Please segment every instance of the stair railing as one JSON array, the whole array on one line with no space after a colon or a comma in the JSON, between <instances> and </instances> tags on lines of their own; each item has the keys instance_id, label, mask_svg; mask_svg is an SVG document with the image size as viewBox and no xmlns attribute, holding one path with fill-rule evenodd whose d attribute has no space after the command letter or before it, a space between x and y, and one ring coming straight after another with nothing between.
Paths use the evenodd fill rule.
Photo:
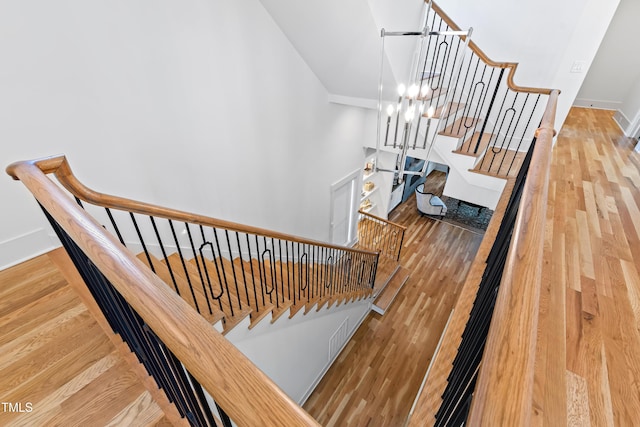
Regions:
<instances>
[{"instance_id":1,"label":"stair railing","mask_svg":"<svg viewBox=\"0 0 640 427\"><path fill-rule=\"evenodd\" d=\"M60 165L54 174L59 182L71 193L78 203L126 246L201 314L212 321L224 314L223 323L240 313L250 311L252 319L261 318L265 311L281 311L293 306L350 293L366 291L373 288L377 263L377 253L343 247L271 231L152 205L96 192L83 185L73 174L67 161L60 157Z\"/></svg>"},{"instance_id":2,"label":"stair railing","mask_svg":"<svg viewBox=\"0 0 640 427\"><path fill-rule=\"evenodd\" d=\"M396 261L400 260L401 253L406 227L371 214L362 210L358 210L361 216L358 225L358 246L372 251L377 252L381 255Z\"/></svg>"},{"instance_id":3,"label":"stair railing","mask_svg":"<svg viewBox=\"0 0 640 427\"><path fill-rule=\"evenodd\" d=\"M276 306L290 296L300 303L320 298L373 290L378 253L341 247L292 236L98 193L80 184L63 155L45 159L15 163L7 168L7 173L22 182L34 195L115 331L119 333L185 417L194 425L212 424L209 406L200 384L221 408L218 415L226 427L227 415L239 425L318 425L315 421L213 328L208 314L213 314L216 303L226 315L250 305L256 310L272 308L262 301L272 301ZM45 175L52 173L69 194ZM129 249L143 250L137 258Z\"/></svg>"},{"instance_id":4,"label":"stair railing","mask_svg":"<svg viewBox=\"0 0 640 427\"><path fill-rule=\"evenodd\" d=\"M533 415L533 380L537 333L539 296L542 283L542 260L551 152L555 131L553 130L558 91L552 91L540 126L516 179L509 180L464 285L440 344L408 422L408 426L515 425L528 425Z\"/></svg>"},{"instance_id":5,"label":"stair railing","mask_svg":"<svg viewBox=\"0 0 640 427\"><path fill-rule=\"evenodd\" d=\"M455 90L454 101L464 105L462 115L465 119L459 121L455 127L452 114L444 120L443 128L452 125L453 131L463 133L461 151L478 155L490 151L496 155L483 157L478 169L504 176L510 175L515 165L516 156L497 156L506 150L517 151L527 151L535 129L535 125L540 123L544 110L545 98L551 93L550 89L524 87L516 85L513 80L518 64L516 63L493 61L471 40L469 46L470 53L465 61L455 73L455 84L452 81L454 73L449 73L448 85ZM455 30L459 28L435 2L432 6L433 13L432 24ZM449 44L459 46L464 37Z\"/></svg>"},{"instance_id":6,"label":"stair railing","mask_svg":"<svg viewBox=\"0 0 640 427\"><path fill-rule=\"evenodd\" d=\"M439 119L436 131L459 138L458 152L479 157L476 169L489 174L503 177L516 175L520 160L516 152L526 152L533 138L536 124L540 123L544 110L545 100L552 90L517 86L513 80L518 63L492 61L472 40L465 36L459 26L434 2L430 2L425 23L431 33L418 50L419 59L416 63L418 68L414 73L419 95L414 99L406 102L420 104L421 118L426 125L419 124L413 129L414 135L408 135L407 141L427 141L429 130L435 131L430 119ZM386 119L386 130L402 128L402 116L390 114ZM395 147L395 138L385 138L385 145ZM421 129L425 137L417 135ZM401 97L397 103L404 102ZM447 101L443 106L442 99Z\"/></svg>"}]
</instances>

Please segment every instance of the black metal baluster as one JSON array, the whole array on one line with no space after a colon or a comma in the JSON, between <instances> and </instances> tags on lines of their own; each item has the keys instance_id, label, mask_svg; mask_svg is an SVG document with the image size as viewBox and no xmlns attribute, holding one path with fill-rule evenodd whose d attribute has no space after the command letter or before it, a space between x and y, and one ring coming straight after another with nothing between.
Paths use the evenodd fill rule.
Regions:
<instances>
[{"instance_id":1,"label":"black metal baluster","mask_svg":"<svg viewBox=\"0 0 640 427\"><path fill-rule=\"evenodd\" d=\"M295 295L293 299L292 300L291 289L291 284L290 275L291 271L289 251L289 242L285 242L285 253L286 265L285 269L286 271L287 293L289 301L293 301L295 304ZM292 250L293 252L293 242L291 242ZM282 264L282 259L281 262Z\"/></svg>"},{"instance_id":2,"label":"black metal baluster","mask_svg":"<svg viewBox=\"0 0 640 427\"><path fill-rule=\"evenodd\" d=\"M522 133L522 135L520 139L520 143L518 145L518 151L521 146L523 140L524 141L527 131L530 125L532 119L536 111L541 96L542 95L538 94L531 113L528 118L527 123ZM509 173L510 172L512 167L515 160L515 156L514 156L510 165L507 173Z\"/></svg>"},{"instance_id":3,"label":"black metal baluster","mask_svg":"<svg viewBox=\"0 0 640 427\"><path fill-rule=\"evenodd\" d=\"M149 265L150 269L155 273L155 269L151 260L151 258L148 250L145 243L138 225L134 215L132 212L129 212L130 216L131 219L142 247Z\"/></svg>"},{"instance_id":4,"label":"black metal baluster","mask_svg":"<svg viewBox=\"0 0 640 427\"><path fill-rule=\"evenodd\" d=\"M255 274L253 262L253 258L251 252L251 245L249 235L245 233L246 240L248 251L248 261L250 268L252 281L253 291L256 306L257 308L259 304L259 300L257 294L256 287ZM264 300L264 295L262 295L263 300L262 303L262 308L265 305Z\"/></svg>"},{"instance_id":5,"label":"black metal baluster","mask_svg":"<svg viewBox=\"0 0 640 427\"><path fill-rule=\"evenodd\" d=\"M485 132L487 124L488 124L490 117L500 86L504 73L505 69L501 67L492 97L480 132L480 136L476 145L473 152L477 155L480 144L480 139Z\"/></svg>"},{"instance_id":6,"label":"black metal baluster","mask_svg":"<svg viewBox=\"0 0 640 427\"><path fill-rule=\"evenodd\" d=\"M184 387L185 383L181 378L176 366L181 366L177 359L168 360L164 357L169 351L158 347L161 343L139 316L102 274L98 268L92 263L84 253L57 223L43 207L44 212L84 281L113 330L121 336L158 384L165 392L170 401L174 403L182 416L186 416L193 425L207 425L205 421L208 407L201 407L193 394L191 387Z\"/></svg>"},{"instance_id":7,"label":"black metal baluster","mask_svg":"<svg viewBox=\"0 0 640 427\"><path fill-rule=\"evenodd\" d=\"M239 232L235 231L237 248L238 248L238 258L240 263L240 267L239 267L241 271L242 281L244 287L247 304L250 308L251 304L249 294L248 284L247 283L245 271L241 245L240 243ZM256 301L255 308L257 312L259 312L259 308L257 304L257 299ZM232 266L234 263L232 258L232 260Z\"/></svg>"},{"instance_id":8,"label":"black metal baluster","mask_svg":"<svg viewBox=\"0 0 640 427\"><path fill-rule=\"evenodd\" d=\"M126 247L125 241L124 240L116 223L110 209L109 208L105 208L105 210L117 236L121 244Z\"/></svg>"},{"instance_id":9,"label":"black metal baluster","mask_svg":"<svg viewBox=\"0 0 640 427\"><path fill-rule=\"evenodd\" d=\"M236 298L238 305L239 310L242 310L242 305L239 288L237 274L236 276L236 271L235 266L233 260L233 253L230 241L228 230L225 229L224 231L226 239L229 259L231 267L232 277L236 292ZM221 252L220 260L224 273L224 257ZM226 280L226 273L225 278ZM215 228L214 231L215 234Z\"/></svg>"},{"instance_id":10,"label":"black metal baluster","mask_svg":"<svg viewBox=\"0 0 640 427\"><path fill-rule=\"evenodd\" d=\"M499 138L502 134L502 143L500 144L500 148L496 150L497 143L492 149L492 151L495 155L504 152L498 165L497 172L495 172L499 174L505 157L506 157L509 145L508 136L510 130L513 124L513 122L516 112L514 106L517 100L518 94L517 91L514 96L514 99L510 107L505 110L501 120L500 125L498 129L496 137ZM508 116L509 118L506 130L502 131ZM494 154L491 164L492 164L496 157Z\"/></svg>"},{"instance_id":11,"label":"black metal baluster","mask_svg":"<svg viewBox=\"0 0 640 427\"><path fill-rule=\"evenodd\" d=\"M263 306L264 304L265 306L266 280L264 276L263 254L260 250L259 239L257 235L254 235L255 239L256 247L256 257L258 265L258 270L260 281L261 293ZM271 302L271 297L268 293L270 302Z\"/></svg>"},{"instance_id":12,"label":"black metal baluster","mask_svg":"<svg viewBox=\"0 0 640 427\"><path fill-rule=\"evenodd\" d=\"M173 223L169 218L168 222L177 250L185 275L186 280L188 284L192 298L193 298L195 308L200 314L200 309L195 295L190 275L187 268L180 244L177 237ZM167 265L169 264L167 259Z\"/></svg>"},{"instance_id":13,"label":"black metal baluster","mask_svg":"<svg viewBox=\"0 0 640 427\"><path fill-rule=\"evenodd\" d=\"M443 394L441 405L436 414L436 426L459 426L464 424L468 413L470 400L474 390L480 363L492 317L499 286L502 276L517 215L518 208L535 144L535 137L520 170L495 241L487 258L487 266L482 278L475 301L471 310L469 320L462 336L462 340L452 364L452 369L448 377L448 383Z\"/></svg>"},{"instance_id":14,"label":"black metal baluster","mask_svg":"<svg viewBox=\"0 0 640 427\"><path fill-rule=\"evenodd\" d=\"M261 268L261 280L263 280L264 286L263 288L265 293L269 296L269 302L273 304L273 294L272 296L274 290L273 286L269 290L269 280L267 280L272 278L267 276L267 268L271 268L265 262L265 254L268 262L270 258L270 251L267 245L266 237L263 236L263 240L264 248L260 255L260 259L259 260ZM278 308L278 302L276 297L276 305Z\"/></svg>"},{"instance_id":15,"label":"black metal baluster","mask_svg":"<svg viewBox=\"0 0 640 427\"><path fill-rule=\"evenodd\" d=\"M148 216L152 225L155 234L162 253L164 259L172 281L177 294L181 296L177 282L169 262L164 245L160 236L155 220L153 216Z\"/></svg>"},{"instance_id":16,"label":"black metal baluster","mask_svg":"<svg viewBox=\"0 0 640 427\"><path fill-rule=\"evenodd\" d=\"M507 87L500 107L498 111L497 117L495 122L491 133L494 135L495 139L493 139L493 144L488 147L487 152L490 150L496 155L495 147L497 143L498 136L496 129L498 125L498 122L503 113L504 104L505 104L507 97L509 93L508 87ZM486 156L483 156L482 160L480 164L480 170L484 167ZM490 162L489 166L487 170L491 170L491 169L495 156L493 156Z\"/></svg>"},{"instance_id":17,"label":"black metal baluster","mask_svg":"<svg viewBox=\"0 0 640 427\"><path fill-rule=\"evenodd\" d=\"M529 98L529 94L527 93L520 109L520 112L513 126L510 125L505 134L505 136L507 143L506 150L514 151L511 161L507 170L506 175L508 175L515 160L520 146L522 142L522 140L518 143L516 148L513 150L511 145L514 139L516 131L521 119L525 109L527 103ZM512 118L512 122L515 117L516 112L515 107L516 101L519 94L517 91L512 108L514 108L514 117ZM501 170L505 160L507 156L505 155L502 159L500 163L499 170ZM510 130L511 135L508 134Z\"/></svg>"},{"instance_id":18,"label":"black metal baluster","mask_svg":"<svg viewBox=\"0 0 640 427\"><path fill-rule=\"evenodd\" d=\"M280 293L278 292L277 273L277 268L275 262L275 247L274 240L271 236L270 240L271 246L271 251L269 252L270 258L270 269L272 289L276 290L275 291L276 305L278 309L283 301L280 301Z\"/></svg>"},{"instance_id":19,"label":"black metal baluster","mask_svg":"<svg viewBox=\"0 0 640 427\"><path fill-rule=\"evenodd\" d=\"M223 260L224 256L221 250L217 230L215 227L211 227L218 252L217 260L214 253L213 263L215 263L218 274L220 280L220 286L224 293L226 292L228 302L230 308L231 316L234 316L234 311L232 299L231 294L229 290L229 286L226 272Z\"/></svg>"},{"instance_id":20,"label":"black metal baluster","mask_svg":"<svg viewBox=\"0 0 640 427\"><path fill-rule=\"evenodd\" d=\"M208 241L205 235L204 228L202 225L199 225L202 241L203 242L200 246L198 251L204 272L204 275L207 281L211 294L212 299L216 299L218 302L220 310L224 311L222 301L222 297L225 293L221 274L216 258L215 248L212 242ZM211 262L213 263L218 279L218 284L220 288L220 294L216 296L213 290L212 278L207 265L208 264L203 249L208 246L210 248L212 257ZM233 315L233 307L231 307L231 315Z\"/></svg>"},{"instance_id":21,"label":"black metal baluster","mask_svg":"<svg viewBox=\"0 0 640 427\"><path fill-rule=\"evenodd\" d=\"M285 296L284 283L283 266L282 249L282 245L281 247L282 240L278 238L278 258L279 266L276 266L277 270L279 270L280 276L280 280L281 294L283 303L284 305ZM279 271L276 271L276 276L278 272Z\"/></svg>"},{"instance_id":22,"label":"black metal baluster","mask_svg":"<svg viewBox=\"0 0 640 427\"><path fill-rule=\"evenodd\" d=\"M185 229L186 229L190 245L193 255L193 259L196 264L197 269L201 283L203 291L209 312L210 315L213 314L212 308L205 284L205 282L200 265L200 262L198 258L194 243L193 236L192 236L189 224L185 221ZM211 288L211 296L213 296L213 292Z\"/></svg>"}]
</instances>

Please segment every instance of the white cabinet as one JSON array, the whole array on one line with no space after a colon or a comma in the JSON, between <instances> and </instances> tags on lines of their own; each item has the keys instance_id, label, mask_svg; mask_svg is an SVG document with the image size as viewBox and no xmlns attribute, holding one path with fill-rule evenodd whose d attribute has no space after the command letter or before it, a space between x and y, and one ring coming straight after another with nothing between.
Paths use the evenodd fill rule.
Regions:
<instances>
[{"instance_id":1,"label":"white cabinet","mask_svg":"<svg viewBox=\"0 0 640 427\"><path fill-rule=\"evenodd\" d=\"M392 191L389 204L388 212L389 212L402 202L404 187L403 185L397 185L395 189Z\"/></svg>"}]
</instances>

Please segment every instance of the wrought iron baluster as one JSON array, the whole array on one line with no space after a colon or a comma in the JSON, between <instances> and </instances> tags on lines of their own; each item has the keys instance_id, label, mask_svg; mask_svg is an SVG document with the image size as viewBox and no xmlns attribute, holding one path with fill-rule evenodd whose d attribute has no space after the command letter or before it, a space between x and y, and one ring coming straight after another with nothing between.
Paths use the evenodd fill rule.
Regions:
<instances>
[{"instance_id":1,"label":"wrought iron baluster","mask_svg":"<svg viewBox=\"0 0 640 427\"><path fill-rule=\"evenodd\" d=\"M207 290L205 285L205 281L203 275L200 265L200 260L198 259L198 255L196 251L194 241L191 232L189 224L190 223L184 222L185 228L193 255L193 260L196 264L196 266L200 280L207 305L208 310L210 315L212 315L213 311ZM213 295L213 291L211 289L211 295Z\"/></svg>"},{"instance_id":2,"label":"wrought iron baluster","mask_svg":"<svg viewBox=\"0 0 640 427\"><path fill-rule=\"evenodd\" d=\"M179 241L172 221L169 218L168 222L177 250L185 275L186 280L188 284L195 308L198 313L201 313L194 291L189 272L188 272L184 257L182 253L182 249ZM167 265L169 265L169 261L167 259Z\"/></svg>"},{"instance_id":3,"label":"wrought iron baluster","mask_svg":"<svg viewBox=\"0 0 640 427\"><path fill-rule=\"evenodd\" d=\"M257 294L256 287L255 274L254 270L253 259L251 251L251 245L249 237L249 234L245 233L248 254L247 256L251 274L253 293L255 301L256 307L258 307L259 301ZM262 306L264 307L264 294L263 296Z\"/></svg>"},{"instance_id":4,"label":"wrought iron baluster","mask_svg":"<svg viewBox=\"0 0 640 427\"><path fill-rule=\"evenodd\" d=\"M155 273L156 272L152 262L151 259L150 255L143 238L137 222L133 213L134 212L129 212L130 216L139 240L140 242L151 270Z\"/></svg>"}]
</instances>

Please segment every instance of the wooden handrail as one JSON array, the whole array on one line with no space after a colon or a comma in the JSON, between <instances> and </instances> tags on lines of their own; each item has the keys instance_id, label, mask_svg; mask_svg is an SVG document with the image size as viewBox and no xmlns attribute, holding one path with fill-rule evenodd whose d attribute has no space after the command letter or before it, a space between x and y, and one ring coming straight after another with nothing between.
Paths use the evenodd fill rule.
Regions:
<instances>
[{"instance_id":1,"label":"wooden handrail","mask_svg":"<svg viewBox=\"0 0 640 427\"><path fill-rule=\"evenodd\" d=\"M98 192L87 187L76 178L64 154L41 159L26 161L35 165L45 173L52 173L57 179L70 193L84 201L103 207L119 209L150 216L192 223L199 225L222 228L227 230L259 235L298 243L318 246L332 249L345 250L374 256L377 253L360 249L346 248L345 247L256 227L249 226L205 216L159 206ZM7 173L17 179L14 171L19 163L7 166Z\"/></svg>"},{"instance_id":2,"label":"wooden handrail","mask_svg":"<svg viewBox=\"0 0 640 427\"><path fill-rule=\"evenodd\" d=\"M435 421L435 415L442 402L442 397L447 384L447 379L452 367L451 363L455 357L460 344L462 335L468 320L486 265L486 261L497 235L514 186L515 178L509 178L507 182L493 214L476 255L472 263L453 311L447 328L444 332L439 349L434 355L428 375L425 381L425 386L417 398L414 411L410 416L407 427L423 427L427 425L433 425Z\"/></svg>"},{"instance_id":3,"label":"wooden handrail","mask_svg":"<svg viewBox=\"0 0 640 427\"><path fill-rule=\"evenodd\" d=\"M548 185L553 143L554 123L558 92L552 91L538 134L537 140L521 199L504 271L485 348L469 417L469 425L510 425L525 426L531 424L533 383L540 289L541 285L544 233L547 205Z\"/></svg>"},{"instance_id":4,"label":"wooden handrail","mask_svg":"<svg viewBox=\"0 0 640 427\"><path fill-rule=\"evenodd\" d=\"M405 231L407 230L407 227L397 223L388 220L383 218L364 211L361 208L358 212L363 215L373 218L381 222L392 225Z\"/></svg>"},{"instance_id":5,"label":"wooden handrail","mask_svg":"<svg viewBox=\"0 0 640 427\"><path fill-rule=\"evenodd\" d=\"M508 69L510 70L507 80L508 87L515 91L528 93L551 94L552 89L542 88L535 88L519 86L514 83L513 78L518 66L518 63L510 62L497 62L492 60L470 39L468 46L481 60L489 66ZM461 31L461 29L436 3L432 1L432 8L450 28L456 31ZM461 36L462 40L466 40L466 36ZM428 2L430 0L424 0Z\"/></svg>"},{"instance_id":6,"label":"wooden handrail","mask_svg":"<svg viewBox=\"0 0 640 427\"><path fill-rule=\"evenodd\" d=\"M368 222L361 221L358 226L358 241L361 246L379 252L381 256L387 257L396 261L400 260L406 227L361 210L357 211L362 215L362 217L368 219Z\"/></svg>"},{"instance_id":7,"label":"wooden handrail","mask_svg":"<svg viewBox=\"0 0 640 427\"><path fill-rule=\"evenodd\" d=\"M552 91L537 136L537 140L526 185L521 201L505 270L499 292L477 382L470 414L467 424L476 426L527 425L532 414L531 409L538 302L540 289L542 254L549 168L550 164L555 112L559 91ZM432 425L435 421L435 415L441 404L452 362L455 357L486 266L486 260L495 240L514 186L514 179L509 179L461 291L448 327L443 334L442 343L433 360L424 388L417 399L415 410L409 419L408 426Z\"/></svg>"},{"instance_id":8,"label":"wooden handrail","mask_svg":"<svg viewBox=\"0 0 640 427\"><path fill-rule=\"evenodd\" d=\"M63 156L35 162L31 161L14 163L7 168L7 173L24 184L47 211L69 235L165 344L238 425L255 426L320 426L315 420L294 402L274 383L163 282L124 247L96 221L85 212L43 173L59 170L65 162Z\"/></svg>"}]
</instances>

